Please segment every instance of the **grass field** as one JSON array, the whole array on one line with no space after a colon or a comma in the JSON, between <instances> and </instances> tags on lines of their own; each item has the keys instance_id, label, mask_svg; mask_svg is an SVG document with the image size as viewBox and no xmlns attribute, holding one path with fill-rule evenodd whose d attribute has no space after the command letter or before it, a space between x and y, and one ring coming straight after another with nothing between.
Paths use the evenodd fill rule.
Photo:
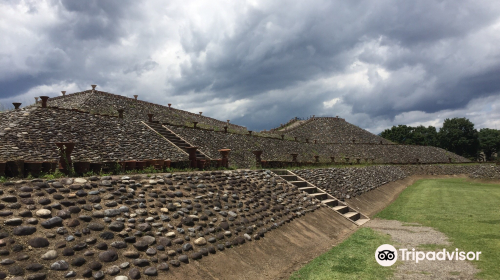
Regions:
<instances>
[{"instance_id":1,"label":"grass field","mask_svg":"<svg viewBox=\"0 0 500 280\"><path fill-rule=\"evenodd\" d=\"M500 185L476 183L469 182L464 179L437 179L435 180L421 180L404 190L396 201L375 216L382 219L397 220L409 223L416 223L431 227L447 235L452 243L451 248L458 248L464 251L482 251L480 261L472 261L481 271L476 277L483 279L500 279ZM290 279L386 279L392 275L394 267L388 269L380 266L375 262L374 251L379 245L391 242L389 237L374 232L368 228L361 228L348 239L328 252L315 259L292 275Z\"/></svg>"},{"instance_id":2,"label":"grass field","mask_svg":"<svg viewBox=\"0 0 500 280\"><path fill-rule=\"evenodd\" d=\"M344 242L322 255L315 259L292 275L290 279L371 279L386 279L393 274L394 267L381 267L376 261L374 257L375 250L382 244L390 243L390 237L376 232L369 228L360 228Z\"/></svg>"},{"instance_id":3,"label":"grass field","mask_svg":"<svg viewBox=\"0 0 500 280\"><path fill-rule=\"evenodd\" d=\"M426 226L432 227L448 236L454 247L467 251L482 251L481 260L472 262L482 271L476 277L486 279L500 279L500 185L475 183L469 182L464 179L440 179L438 180L421 180L403 191L396 201L375 216L383 219L398 220L404 222L416 222Z\"/></svg>"}]
</instances>

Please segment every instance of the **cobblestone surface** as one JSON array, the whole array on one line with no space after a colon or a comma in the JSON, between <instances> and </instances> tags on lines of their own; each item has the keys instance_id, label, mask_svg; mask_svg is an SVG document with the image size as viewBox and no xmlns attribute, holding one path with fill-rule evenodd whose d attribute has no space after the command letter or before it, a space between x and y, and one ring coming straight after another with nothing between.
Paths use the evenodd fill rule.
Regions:
<instances>
[{"instance_id":1,"label":"cobblestone surface","mask_svg":"<svg viewBox=\"0 0 500 280\"><path fill-rule=\"evenodd\" d=\"M359 168L338 168L316 169L305 169L293 171L298 175L334 196L340 199L348 199L362 194L387 183L402 179L414 175L450 175L467 174L469 177L479 179L495 179L500 178L500 168L494 165L488 164L476 164L472 165L429 165L379 166L371 166Z\"/></svg>"},{"instance_id":2,"label":"cobblestone surface","mask_svg":"<svg viewBox=\"0 0 500 280\"><path fill-rule=\"evenodd\" d=\"M232 247L254 242L264 237L266 233L294 219L318 208L320 203L267 171L214 171L214 172L156 175L150 176L96 177L72 179L19 181L3 183L0 188L0 278L26 275L26 279L62 278L74 277L78 278L113 279L117 274L134 280L146 276L166 277L165 272Z\"/></svg>"}]
</instances>

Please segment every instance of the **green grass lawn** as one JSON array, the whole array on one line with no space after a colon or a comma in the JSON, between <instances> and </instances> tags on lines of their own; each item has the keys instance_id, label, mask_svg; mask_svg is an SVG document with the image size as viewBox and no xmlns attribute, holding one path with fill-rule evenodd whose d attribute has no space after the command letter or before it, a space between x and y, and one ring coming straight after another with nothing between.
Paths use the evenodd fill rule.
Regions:
<instances>
[{"instance_id":1,"label":"green grass lawn","mask_svg":"<svg viewBox=\"0 0 500 280\"><path fill-rule=\"evenodd\" d=\"M468 182L464 179L439 179L435 180L420 180L410 187L404 190L396 201L375 216L383 219L398 220L404 222L414 222L431 227L445 234L453 244L452 247L465 251L481 251L482 253L479 261L472 261L481 271L476 277L487 279L500 279L500 185L475 183Z\"/></svg>"},{"instance_id":2,"label":"green grass lawn","mask_svg":"<svg viewBox=\"0 0 500 280\"><path fill-rule=\"evenodd\" d=\"M381 267L376 261L374 255L377 248L382 244L390 243L391 239L390 236L377 233L369 228L360 228L344 242L322 255L315 259L292 275L290 279L386 279L393 274L394 266L390 267Z\"/></svg>"},{"instance_id":3,"label":"green grass lawn","mask_svg":"<svg viewBox=\"0 0 500 280\"><path fill-rule=\"evenodd\" d=\"M480 260L472 263L482 271L476 277L487 279L500 279L500 185L475 183L468 182L464 179L436 179L432 180L421 180L404 190L396 201L375 216L382 219L397 220L408 223L417 223L434 228L448 236L453 244L446 249L455 248L465 251L482 251ZM375 249L380 245L385 243L392 244L389 236L377 233L368 228L361 228L344 242L315 259L292 275L290 279L386 279L393 275L395 266L387 268L379 266L376 262L374 256ZM430 246L422 249L441 249Z\"/></svg>"}]
</instances>

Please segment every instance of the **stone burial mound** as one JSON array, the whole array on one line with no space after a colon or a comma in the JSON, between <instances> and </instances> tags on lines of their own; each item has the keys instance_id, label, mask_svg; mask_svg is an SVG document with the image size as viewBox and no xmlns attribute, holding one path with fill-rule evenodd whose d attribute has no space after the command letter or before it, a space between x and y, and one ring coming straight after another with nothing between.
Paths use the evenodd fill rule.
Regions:
<instances>
[{"instance_id":1,"label":"stone burial mound","mask_svg":"<svg viewBox=\"0 0 500 280\"><path fill-rule=\"evenodd\" d=\"M197 114L175 108L168 104L168 106L164 106L136 99L105 92L93 89L48 99L48 106L56 106L60 108L85 110L94 113L114 115L118 115L118 110L123 110L123 117L126 119L147 121L148 117L147 114L153 114L156 120L173 124L182 125L190 124L197 122L211 128L222 130L224 126L228 126L229 129L246 133L247 129L245 127L205 116L201 113Z\"/></svg>"},{"instance_id":2,"label":"stone burial mound","mask_svg":"<svg viewBox=\"0 0 500 280\"><path fill-rule=\"evenodd\" d=\"M187 127L167 126L169 129L199 148L210 157L214 158L218 157L220 147L231 149L230 158L232 165L241 168L248 168L256 166L256 161L254 151L262 151L262 160L271 161L279 161L290 165L292 158L292 154L296 154L297 165L306 165L315 160L315 164L347 164L388 163L409 164L459 162L469 162L469 160L457 155L436 147L424 146L366 143L343 143L337 144L325 143L303 142L283 140L275 138L253 136L198 129Z\"/></svg>"},{"instance_id":3,"label":"stone burial mound","mask_svg":"<svg viewBox=\"0 0 500 280\"><path fill-rule=\"evenodd\" d=\"M42 164L52 171L62 152L58 147L66 143L74 148L71 155L84 174L91 170L98 174L101 166L109 172L110 166L128 165L132 171L138 165L141 169L149 161L168 161L171 166L177 168L187 167L204 169L225 167L238 168L250 168L254 167L271 168L326 164L367 164L377 163L406 164L471 162L465 158L436 147L409 145L397 145L337 117L314 117L289 129L269 132L253 133L242 126L223 121L182 110L156 104L96 90L93 84L93 89L52 98L41 96L42 100L33 105L0 113L0 177L7 171L7 176L14 177L19 173L39 173Z\"/></svg>"},{"instance_id":4,"label":"stone burial mound","mask_svg":"<svg viewBox=\"0 0 500 280\"><path fill-rule=\"evenodd\" d=\"M295 186L285 183L268 171L214 171L201 173L184 173L147 176L70 178L55 180L40 180L7 182L2 184L0 190L0 216L2 221L0 231L0 279L19 276L29 280L73 278L114 279L137 279L157 276L162 280L172 270L190 263L236 246L251 246L265 236L267 232L277 228L299 216L307 215L321 206L318 202L300 191Z\"/></svg>"},{"instance_id":5,"label":"stone burial mound","mask_svg":"<svg viewBox=\"0 0 500 280\"><path fill-rule=\"evenodd\" d=\"M75 111L50 108L29 107L9 112L0 113L2 117L0 124L0 161L18 160L33 161L57 161L59 157L59 152L55 142L71 142L76 144L74 150L71 155L74 161L89 161L96 162L115 161L133 159L151 159L159 157L176 161L187 160L188 154L164 139L155 132L148 128L138 121L130 120Z\"/></svg>"},{"instance_id":6,"label":"stone burial mound","mask_svg":"<svg viewBox=\"0 0 500 280\"><path fill-rule=\"evenodd\" d=\"M371 133L361 128L347 122L343 118L335 117L314 117L288 129L283 129L281 133L285 133L293 137L304 140L307 139L314 141L315 140L320 143L344 143L387 144L391 144L393 143L377 135ZM280 133L280 130L275 130L273 134Z\"/></svg>"}]
</instances>

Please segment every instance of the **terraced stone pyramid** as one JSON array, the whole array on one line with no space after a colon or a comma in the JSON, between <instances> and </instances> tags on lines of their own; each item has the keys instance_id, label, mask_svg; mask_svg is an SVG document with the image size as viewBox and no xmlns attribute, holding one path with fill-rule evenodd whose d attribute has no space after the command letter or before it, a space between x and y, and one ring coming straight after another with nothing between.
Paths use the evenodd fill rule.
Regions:
<instances>
[{"instance_id":1,"label":"terraced stone pyramid","mask_svg":"<svg viewBox=\"0 0 500 280\"><path fill-rule=\"evenodd\" d=\"M71 109L78 109L94 113L114 115L118 115L118 109L124 109L123 115L125 119L141 120L145 121L149 120L147 114L154 114L154 119L163 122L180 125L188 125L193 126L193 122L197 122L201 126L208 128L215 128L222 130L225 125L235 131L246 132L246 128L238 125L225 122L201 115L178 109L123 96L95 90L84 91L48 99L48 105Z\"/></svg>"},{"instance_id":2,"label":"terraced stone pyramid","mask_svg":"<svg viewBox=\"0 0 500 280\"><path fill-rule=\"evenodd\" d=\"M336 117L314 117L306 121L298 121L287 127L280 129L274 130L274 134L284 134L304 140L308 138L311 142L315 140L320 143L345 143L366 143L383 144L392 144L392 142L352 124L345 121L345 119Z\"/></svg>"},{"instance_id":3,"label":"terraced stone pyramid","mask_svg":"<svg viewBox=\"0 0 500 280\"><path fill-rule=\"evenodd\" d=\"M95 90L89 90L49 99L47 103L48 108L41 108L40 103L20 109L0 113L0 162L20 160L31 161L57 160L58 151L54 143L67 142L75 143L74 156L76 160L96 162L157 159L181 162L188 161L188 146L198 147L195 159L216 161L221 158L220 149L230 149L230 167L249 168L258 165L253 151L262 151L262 160L280 165L291 162L294 153L298 162L334 163L428 163L469 162L464 158L436 147L430 147L394 144L351 124L340 118L312 118L291 129L285 130L284 135L269 133L252 134L244 127L169 107Z\"/></svg>"},{"instance_id":4,"label":"terraced stone pyramid","mask_svg":"<svg viewBox=\"0 0 500 280\"><path fill-rule=\"evenodd\" d=\"M1 122L0 123L0 161L20 160L35 161L57 161L59 157L59 152L55 143L62 142L75 142L75 148L72 154L75 161L91 161L96 162L161 158L177 161L187 160L188 154L166 140L137 120L120 118L69 110L49 108L42 108L34 106L16 110L0 113Z\"/></svg>"}]
</instances>

